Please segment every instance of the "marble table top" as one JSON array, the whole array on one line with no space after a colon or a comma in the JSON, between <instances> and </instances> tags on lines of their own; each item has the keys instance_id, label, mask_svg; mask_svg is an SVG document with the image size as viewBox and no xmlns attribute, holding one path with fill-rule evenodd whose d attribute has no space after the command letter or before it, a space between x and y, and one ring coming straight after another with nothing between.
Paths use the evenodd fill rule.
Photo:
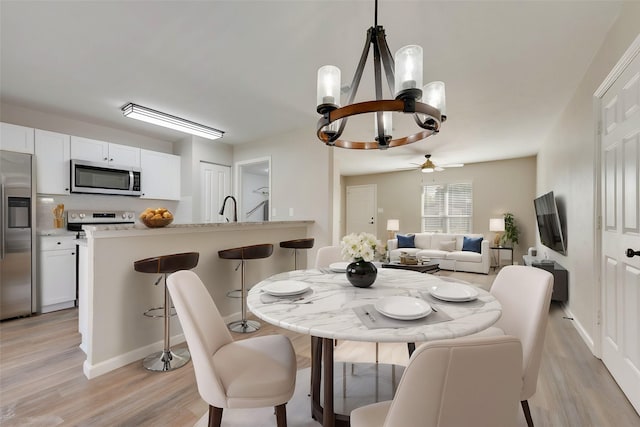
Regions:
<instances>
[{"instance_id":1,"label":"marble table top","mask_svg":"<svg viewBox=\"0 0 640 427\"><path fill-rule=\"evenodd\" d=\"M476 333L489 327L497 321L501 314L501 305L492 295L483 289L477 288L479 294L478 303L463 303L435 302L430 298L426 300L434 307L450 316L451 320L444 322L404 328L387 328L369 329L360 320L352 308L375 303L379 298L398 295L420 297L432 286L446 282L446 278L406 270L380 269L375 283L369 288L356 288L349 283L344 273L335 273L328 270L311 269L293 271L277 274L258 283L248 293L247 303L248 309L259 318L274 325L296 332L323 338L377 342L417 342L458 337ZM263 291L264 287L278 280L293 280L307 282L311 289L297 298L279 298L268 295Z\"/></svg>"}]
</instances>

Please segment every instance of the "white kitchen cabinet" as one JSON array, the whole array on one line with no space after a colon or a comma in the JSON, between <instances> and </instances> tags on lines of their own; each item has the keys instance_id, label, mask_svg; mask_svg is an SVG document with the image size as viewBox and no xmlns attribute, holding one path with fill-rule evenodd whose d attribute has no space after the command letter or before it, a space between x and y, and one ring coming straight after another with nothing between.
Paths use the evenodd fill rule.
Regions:
<instances>
[{"instance_id":1,"label":"white kitchen cabinet","mask_svg":"<svg viewBox=\"0 0 640 427\"><path fill-rule=\"evenodd\" d=\"M140 150L141 178L141 198L146 199L180 200L180 157L175 155L142 149Z\"/></svg>"},{"instance_id":2,"label":"white kitchen cabinet","mask_svg":"<svg viewBox=\"0 0 640 427\"><path fill-rule=\"evenodd\" d=\"M34 154L34 129L2 122L0 125L0 150L10 151L30 154Z\"/></svg>"},{"instance_id":3,"label":"white kitchen cabinet","mask_svg":"<svg viewBox=\"0 0 640 427\"><path fill-rule=\"evenodd\" d=\"M81 137L71 136L71 158L89 161L97 163L102 163L119 166L127 166L140 167L140 148L122 145Z\"/></svg>"},{"instance_id":4,"label":"white kitchen cabinet","mask_svg":"<svg viewBox=\"0 0 640 427\"><path fill-rule=\"evenodd\" d=\"M41 312L44 313L74 307L76 299L76 239L74 234L64 235L40 236L39 241L39 250L38 275Z\"/></svg>"},{"instance_id":5,"label":"white kitchen cabinet","mask_svg":"<svg viewBox=\"0 0 640 427\"><path fill-rule=\"evenodd\" d=\"M35 134L36 176L36 193L70 195L70 136L68 135L36 129Z\"/></svg>"}]
</instances>

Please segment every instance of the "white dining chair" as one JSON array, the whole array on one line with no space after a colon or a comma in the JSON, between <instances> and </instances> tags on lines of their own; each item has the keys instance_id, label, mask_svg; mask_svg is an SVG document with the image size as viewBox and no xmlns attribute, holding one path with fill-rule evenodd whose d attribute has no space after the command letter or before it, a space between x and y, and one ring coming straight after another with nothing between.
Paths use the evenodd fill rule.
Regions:
<instances>
[{"instance_id":1,"label":"white dining chair","mask_svg":"<svg viewBox=\"0 0 640 427\"><path fill-rule=\"evenodd\" d=\"M494 336L443 340L428 342L417 348L404 372L393 400L357 408L351 412L350 427L450 427L467 426L482 427L513 426L517 423L518 399L522 383L521 369L522 349L520 342L515 336Z\"/></svg>"},{"instance_id":2,"label":"white dining chair","mask_svg":"<svg viewBox=\"0 0 640 427\"><path fill-rule=\"evenodd\" d=\"M502 314L499 320L491 327L473 336L491 336L507 334L515 336L521 340L523 348L523 388L521 392L521 405L528 427L534 427L528 401L535 393L545 338L548 319L548 314L553 288L553 275L545 270L537 268L524 266L504 266L494 280L490 292L502 304Z\"/></svg>"},{"instance_id":3,"label":"white dining chair","mask_svg":"<svg viewBox=\"0 0 640 427\"><path fill-rule=\"evenodd\" d=\"M533 427L528 401L535 393L547 327L551 297L553 289L553 275L547 271L539 268L515 265L503 267L497 275L489 292L502 304L502 315L492 329L519 338L522 344L523 352L523 385L520 395L521 404L528 426Z\"/></svg>"},{"instance_id":4,"label":"white dining chair","mask_svg":"<svg viewBox=\"0 0 640 427\"><path fill-rule=\"evenodd\" d=\"M318 248L316 255L315 269L324 268L329 268L330 264L337 262L344 261L342 257L342 246L327 246Z\"/></svg>"},{"instance_id":5,"label":"white dining chair","mask_svg":"<svg viewBox=\"0 0 640 427\"><path fill-rule=\"evenodd\" d=\"M296 369L296 358L290 339L281 335L270 335L234 341L211 296L199 277L192 271L183 270L172 274L167 278L167 284L192 357L198 390L202 399L209 404L209 427L221 425L223 408L250 408L274 406L278 427L286 427L286 404L291 398L295 389Z\"/></svg>"}]
</instances>

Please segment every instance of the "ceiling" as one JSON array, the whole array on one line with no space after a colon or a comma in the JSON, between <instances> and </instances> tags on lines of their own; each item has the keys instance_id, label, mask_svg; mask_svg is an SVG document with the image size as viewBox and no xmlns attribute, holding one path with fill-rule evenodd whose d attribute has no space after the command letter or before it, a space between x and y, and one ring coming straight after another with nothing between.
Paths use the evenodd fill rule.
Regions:
<instances>
[{"instance_id":1,"label":"ceiling","mask_svg":"<svg viewBox=\"0 0 640 427\"><path fill-rule=\"evenodd\" d=\"M374 0L360 1L138 1L66 2L0 1L0 97L3 102L171 141L182 139L184 134L122 117L120 106L132 102L224 130L223 143L239 144L297 130L308 133L308 144L320 144L315 135L316 70L325 63L339 66L344 84L350 83L364 45L366 30L373 25ZM424 81L442 80L446 83L448 119L439 135L414 144L384 151L335 149L344 175L398 170L421 162L427 152L437 164L481 162L533 155L559 118L621 9L618 1L419 1L379 0L378 24L384 26L391 52L407 44L420 44L424 50ZM374 128L368 118L349 122L348 130L370 140ZM358 99L373 98L371 61L358 91ZM394 116L394 132L407 134L415 132Z\"/></svg>"}]
</instances>

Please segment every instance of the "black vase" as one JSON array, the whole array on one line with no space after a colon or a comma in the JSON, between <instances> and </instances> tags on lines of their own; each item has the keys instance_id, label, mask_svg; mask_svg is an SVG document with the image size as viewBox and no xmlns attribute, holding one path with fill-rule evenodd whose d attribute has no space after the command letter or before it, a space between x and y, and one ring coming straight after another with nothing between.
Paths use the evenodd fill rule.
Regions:
<instances>
[{"instance_id":1,"label":"black vase","mask_svg":"<svg viewBox=\"0 0 640 427\"><path fill-rule=\"evenodd\" d=\"M366 288L370 286L375 282L377 275L377 267L371 262L360 260L349 264L346 269L346 276L350 283L355 287Z\"/></svg>"}]
</instances>

